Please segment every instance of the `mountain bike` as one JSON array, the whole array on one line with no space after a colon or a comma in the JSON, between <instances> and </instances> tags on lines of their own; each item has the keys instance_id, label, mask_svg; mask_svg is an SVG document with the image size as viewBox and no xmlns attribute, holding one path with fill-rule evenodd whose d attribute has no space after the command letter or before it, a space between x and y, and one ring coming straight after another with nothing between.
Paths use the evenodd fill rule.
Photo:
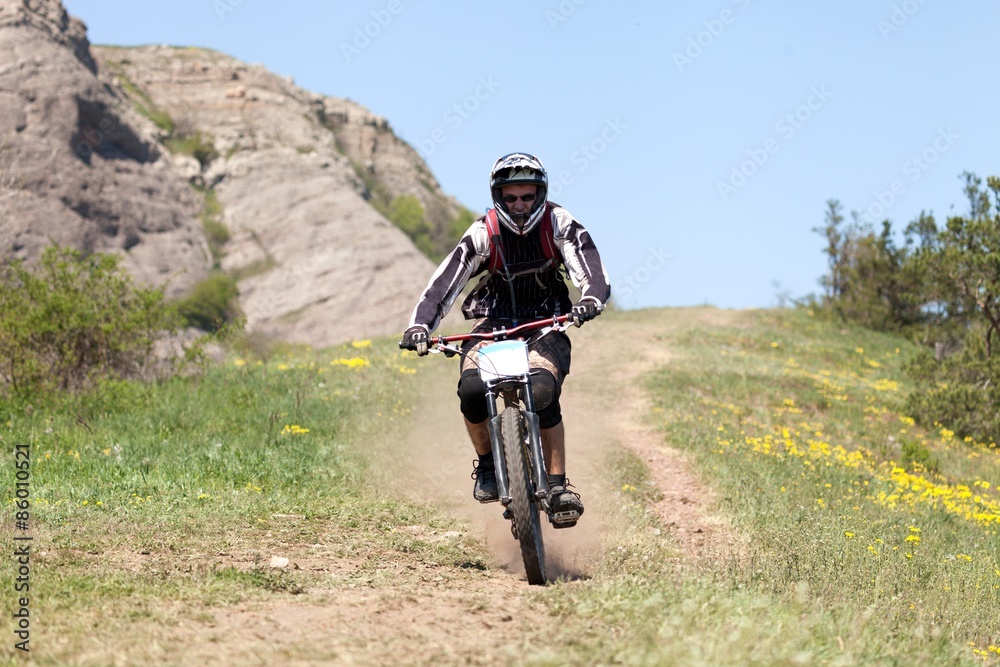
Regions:
<instances>
[{"instance_id":1,"label":"mountain bike","mask_svg":"<svg viewBox=\"0 0 1000 667\"><path fill-rule=\"evenodd\" d=\"M541 517L542 512L555 527L576 522L576 513L554 513L548 502L549 488L541 441L539 422L531 390L531 372L528 361L528 344L524 336L539 331L539 338L554 332L562 332L572 326L569 316L564 315L488 332L431 337L428 342L428 351L452 356L468 354L452 344L472 340L493 341L477 349L476 365L486 387L488 426L500 500L504 518L510 521L512 534L519 542L522 557L529 584L540 585L546 583L545 559ZM498 397L503 400L504 410L498 410Z\"/></svg>"}]
</instances>

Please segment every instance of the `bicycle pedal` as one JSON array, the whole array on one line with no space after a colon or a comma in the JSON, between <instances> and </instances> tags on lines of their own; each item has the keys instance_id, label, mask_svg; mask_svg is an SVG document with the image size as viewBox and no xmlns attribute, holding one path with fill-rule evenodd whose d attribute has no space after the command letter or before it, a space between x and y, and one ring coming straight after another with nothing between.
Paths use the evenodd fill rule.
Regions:
<instances>
[{"instance_id":1,"label":"bicycle pedal","mask_svg":"<svg viewBox=\"0 0 1000 667\"><path fill-rule=\"evenodd\" d=\"M566 510L568 511L554 512L550 515L550 521L554 528L558 529L563 528L567 528L575 526L579 519L580 513L575 510Z\"/></svg>"}]
</instances>

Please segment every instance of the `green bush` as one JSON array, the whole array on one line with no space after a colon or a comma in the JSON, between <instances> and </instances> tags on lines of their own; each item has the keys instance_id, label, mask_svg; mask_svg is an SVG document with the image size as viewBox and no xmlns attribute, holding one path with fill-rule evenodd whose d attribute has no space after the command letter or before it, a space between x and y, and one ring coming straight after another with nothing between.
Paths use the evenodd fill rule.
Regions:
<instances>
[{"instance_id":1,"label":"green bush","mask_svg":"<svg viewBox=\"0 0 1000 667\"><path fill-rule=\"evenodd\" d=\"M389 207L389 219L397 226L412 237L427 234L428 230L424 217L424 211L419 199L413 195L401 195L394 198Z\"/></svg>"},{"instance_id":2,"label":"green bush","mask_svg":"<svg viewBox=\"0 0 1000 667\"><path fill-rule=\"evenodd\" d=\"M929 425L936 422L945 425L960 437L971 437L980 442L1000 442L1000 357L986 354L985 336L972 327L960 351L943 357L940 361L928 350L910 363L906 370L917 383L907 400L906 409L917 420Z\"/></svg>"},{"instance_id":3,"label":"green bush","mask_svg":"<svg viewBox=\"0 0 1000 667\"><path fill-rule=\"evenodd\" d=\"M156 340L172 326L174 316L164 302L162 290L137 288L120 264L119 256L111 254L85 255L77 250L52 246L46 249L34 270L30 270L20 261L9 263L0 274L0 375L7 390L24 397L57 389L74 390L89 388L100 380L139 377L149 368Z\"/></svg>"},{"instance_id":4,"label":"green bush","mask_svg":"<svg viewBox=\"0 0 1000 667\"><path fill-rule=\"evenodd\" d=\"M214 189L206 188L200 191L204 194L205 203L201 217L202 225L215 268L219 268L221 260L224 255L224 247L231 237L230 231L221 220L223 209L221 204L218 200Z\"/></svg>"},{"instance_id":5,"label":"green bush","mask_svg":"<svg viewBox=\"0 0 1000 667\"><path fill-rule=\"evenodd\" d=\"M236 303L238 292L235 280L230 276L217 271L193 287L191 294L177 303L177 311L187 325L211 332L219 330L222 326L238 317L239 313Z\"/></svg>"},{"instance_id":6,"label":"green bush","mask_svg":"<svg viewBox=\"0 0 1000 667\"><path fill-rule=\"evenodd\" d=\"M908 367L916 385L906 405L911 415L925 426L940 424L961 436L983 441L1000 441L1000 354L993 354L1000 341L1000 177L987 177L986 186L974 173L962 173L969 205L967 215L952 215L941 226L931 214L922 213L905 228L905 245L897 245L891 223L886 219L879 235L855 213L853 225L844 226L838 201L830 200L824 226L815 230L825 237L830 272L821 281L827 292L812 304L822 312L874 329L904 333L928 349Z\"/></svg>"},{"instance_id":7,"label":"green bush","mask_svg":"<svg viewBox=\"0 0 1000 667\"><path fill-rule=\"evenodd\" d=\"M209 136L198 131L191 134L168 138L163 142L171 152L192 156L204 167L219 156L218 152Z\"/></svg>"}]
</instances>

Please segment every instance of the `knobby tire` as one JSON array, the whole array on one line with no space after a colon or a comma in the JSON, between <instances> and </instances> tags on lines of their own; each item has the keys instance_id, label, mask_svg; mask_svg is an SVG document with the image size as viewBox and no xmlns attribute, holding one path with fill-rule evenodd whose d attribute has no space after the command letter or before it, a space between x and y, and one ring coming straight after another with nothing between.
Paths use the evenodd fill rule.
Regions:
<instances>
[{"instance_id":1,"label":"knobby tire","mask_svg":"<svg viewBox=\"0 0 1000 667\"><path fill-rule=\"evenodd\" d=\"M505 409L502 415L502 437L507 467L511 498L511 509L528 581L532 585L542 585L546 583L544 556L544 546L542 536L540 514L537 500L533 494L529 476L528 453L524 420L518 408L511 405Z\"/></svg>"}]
</instances>

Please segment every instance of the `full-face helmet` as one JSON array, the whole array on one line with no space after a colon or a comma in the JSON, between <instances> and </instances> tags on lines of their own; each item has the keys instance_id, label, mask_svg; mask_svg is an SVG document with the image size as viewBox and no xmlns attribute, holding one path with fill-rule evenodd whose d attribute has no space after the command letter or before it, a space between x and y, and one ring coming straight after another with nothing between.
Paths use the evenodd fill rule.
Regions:
<instances>
[{"instance_id":1,"label":"full-face helmet","mask_svg":"<svg viewBox=\"0 0 1000 667\"><path fill-rule=\"evenodd\" d=\"M511 153L498 159L493 166L490 176L490 185L493 204L497 212L497 216L501 223L516 234L523 236L532 230L539 222L544 211L547 197L547 175L544 167L538 157L525 153ZM512 215L502 197L502 188L508 185L537 185L537 191L532 207L527 215Z\"/></svg>"}]
</instances>

